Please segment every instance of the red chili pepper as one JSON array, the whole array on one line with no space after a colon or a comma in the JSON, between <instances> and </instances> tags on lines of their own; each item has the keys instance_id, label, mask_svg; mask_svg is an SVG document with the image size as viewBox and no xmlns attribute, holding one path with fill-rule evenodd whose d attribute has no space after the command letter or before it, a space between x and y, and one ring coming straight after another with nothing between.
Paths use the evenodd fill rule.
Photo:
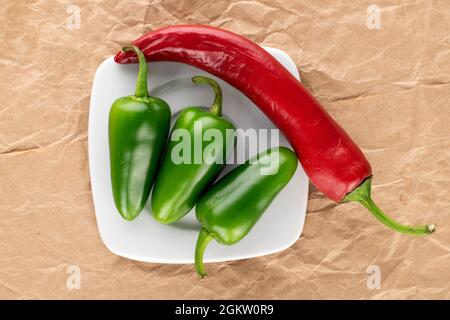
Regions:
<instances>
[{"instance_id":1,"label":"red chili pepper","mask_svg":"<svg viewBox=\"0 0 450 320\"><path fill-rule=\"evenodd\" d=\"M425 234L435 231L435 224L416 227L404 226L394 221L381 212L372 200L370 194L370 186L372 174L371 166L361 151L344 130L336 123L315 98L311 96L296 78L265 50L255 43L241 36L225 30L209 26L197 25L176 25L147 33L133 42L145 54L147 61L172 61L184 63L200 68L226 81L250 98L280 129L288 139L295 150L304 169L314 185L328 197L337 202L358 201L372 212L378 220L397 231L410 234ZM131 52L119 52L114 58L117 63L125 64L138 62L136 55Z\"/></svg>"}]
</instances>

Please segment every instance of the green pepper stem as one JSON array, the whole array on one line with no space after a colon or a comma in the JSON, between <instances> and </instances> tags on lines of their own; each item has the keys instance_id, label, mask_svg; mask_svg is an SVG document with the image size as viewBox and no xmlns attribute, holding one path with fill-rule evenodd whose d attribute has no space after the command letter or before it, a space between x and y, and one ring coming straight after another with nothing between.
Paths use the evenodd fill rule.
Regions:
<instances>
[{"instance_id":1,"label":"green pepper stem","mask_svg":"<svg viewBox=\"0 0 450 320\"><path fill-rule=\"evenodd\" d=\"M202 227L197 240L195 251L195 268L197 273L203 278L206 274L204 270L203 258L206 247L213 238L209 232L203 227Z\"/></svg>"},{"instance_id":2,"label":"green pepper stem","mask_svg":"<svg viewBox=\"0 0 450 320\"><path fill-rule=\"evenodd\" d=\"M211 113L218 116L222 116L222 105L223 103L222 92L221 88L218 83L214 80L210 78L202 76L194 76L193 78L192 76L192 81L196 84L204 84L208 85L214 90L215 96L214 102L210 108L210 113Z\"/></svg>"},{"instance_id":3,"label":"green pepper stem","mask_svg":"<svg viewBox=\"0 0 450 320\"><path fill-rule=\"evenodd\" d=\"M129 45L122 48L122 52L132 51L137 55L139 62L139 68L138 77L136 85L135 94L136 97L148 97L147 76L148 72L147 67L147 63L144 55L141 50L137 47L133 45Z\"/></svg>"},{"instance_id":4,"label":"green pepper stem","mask_svg":"<svg viewBox=\"0 0 450 320\"><path fill-rule=\"evenodd\" d=\"M381 211L371 198L371 183L372 177L369 177L362 182L358 187L346 196L343 200L344 202L349 201L354 201L358 202L370 211L375 217L375 218L388 227L392 229L401 233L412 235L423 235L431 233L436 230L436 224L430 224L419 226L409 226L401 224L389 217Z\"/></svg>"}]
</instances>

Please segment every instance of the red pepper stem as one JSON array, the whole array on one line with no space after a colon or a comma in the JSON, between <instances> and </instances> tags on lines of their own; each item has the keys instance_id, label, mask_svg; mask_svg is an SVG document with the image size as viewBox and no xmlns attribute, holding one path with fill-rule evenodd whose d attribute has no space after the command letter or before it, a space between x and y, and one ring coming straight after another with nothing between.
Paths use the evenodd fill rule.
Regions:
<instances>
[{"instance_id":1,"label":"red pepper stem","mask_svg":"<svg viewBox=\"0 0 450 320\"><path fill-rule=\"evenodd\" d=\"M222 92L221 88L218 83L214 80L210 78L202 76L196 76L192 77L192 82L196 84L204 84L208 85L214 90L215 96L214 102L210 108L210 113L211 113L218 116L222 116L222 105L223 103Z\"/></svg>"},{"instance_id":2,"label":"red pepper stem","mask_svg":"<svg viewBox=\"0 0 450 320\"><path fill-rule=\"evenodd\" d=\"M195 252L195 267L196 271L202 278L206 276L206 272L204 270L203 258L206 247L213 238L209 232L203 226L201 230L202 231L200 231L196 245Z\"/></svg>"},{"instance_id":3,"label":"red pepper stem","mask_svg":"<svg viewBox=\"0 0 450 320\"><path fill-rule=\"evenodd\" d=\"M354 201L358 202L370 211L375 217L375 218L388 227L392 229L401 233L412 235L423 235L431 233L436 230L436 224L431 224L419 226L409 226L401 224L384 214L373 201L371 197L371 183L372 177L369 177L362 182L358 187L346 196L343 200L344 202L349 201Z\"/></svg>"},{"instance_id":4,"label":"red pepper stem","mask_svg":"<svg viewBox=\"0 0 450 320\"><path fill-rule=\"evenodd\" d=\"M144 55L141 50L137 47L133 45L129 45L122 48L122 52L132 51L137 55L139 62L139 68L138 77L136 85L135 94L136 97L148 97L147 76L148 72L147 67L147 63Z\"/></svg>"}]
</instances>

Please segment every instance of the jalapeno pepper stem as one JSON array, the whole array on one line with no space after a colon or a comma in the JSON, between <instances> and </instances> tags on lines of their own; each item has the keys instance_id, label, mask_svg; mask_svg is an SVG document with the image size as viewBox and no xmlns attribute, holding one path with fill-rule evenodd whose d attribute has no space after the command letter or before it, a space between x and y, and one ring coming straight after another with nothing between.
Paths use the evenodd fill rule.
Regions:
<instances>
[{"instance_id":1,"label":"jalapeno pepper stem","mask_svg":"<svg viewBox=\"0 0 450 320\"><path fill-rule=\"evenodd\" d=\"M195 267L196 271L202 278L206 276L206 272L204 270L203 258L206 247L213 238L208 230L207 230L203 227L202 227L197 240L195 251Z\"/></svg>"},{"instance_id":2,"label":"jalapeno pepper stem","mask_svg":"<svg viewBox=\"0 0 450 320\"><path fill-rule=\"evenodd\" d=\"M210 112L211 113L218 116L222 116L222 105L223 103L222 92L221 88L218 83L214 80L210 78L202 76L194 76L193 78L192 76L192 81L196 84L204 84L208 85L213 89L215 94L215 98L213 103L209 110Z\"/></svg>"},{"instance_id":3,"label":"jalapeno pepper stem","mask_svg":"<svg viewBox=\"0 0 450 320\"><path fill-rule=\"evenodd\" d=\"M391 218L382 212L374 202L371 197L371 185L372 177L369 177L362 182L358 187L346 196L343 200L344 202L349 201L354 201L358 202L366 208L373 214L375 218L388 227L392 229L401 233L412 235L423 235L431 233L436 230L436 224L430 224L419 226L409 226L401 224Z\"/></svg>"},{"instance_id":4,"label":"jalapeno pepper stem","mask_svg":"<svg viewBox=\"0 0 450 320\"><path fill-rule=\"evenodd\" d=\"M135 96L138 97L148 97L147 76L148 72L147 67L147 63L144 55L141 50L137 47L133 45L129 45L122 48L122 52L132 51L137 55L139 62L139 67L138 78L136 83Z\"/></svg>"}]
</instances>

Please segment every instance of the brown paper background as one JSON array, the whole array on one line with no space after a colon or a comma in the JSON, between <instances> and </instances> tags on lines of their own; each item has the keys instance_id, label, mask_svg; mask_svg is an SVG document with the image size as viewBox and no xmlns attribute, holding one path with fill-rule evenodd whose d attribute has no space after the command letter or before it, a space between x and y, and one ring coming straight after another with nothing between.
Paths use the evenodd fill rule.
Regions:
<instances>
[{"instance_id":1,"label":"brown paper background","mask_svg":"<svg viewBox=\"0 0 450 320\"><path fill-rule=\"evenodd\" d=\"M292 299L355 298L395 299L450 298L450 36L450 1L376 1L381 10L381 30L369 30L366 25L367 7L375 1L303 0L299 1L255 0L231 2L218 0L124 1L18 1L0 0L0 89L2 100L0 107L0 298L22 299L27 298L159 298L226 298L245 299L288 298ZM394 233L378 223L370 214L356 204L335 205L313 187L310 192L306 222L301 239L290 248L280 253L254 259L208 265L209 277L199 281L191 265L165 265L138 263L114 255L102 244L96 225L88 172L87 131L90 91L95 70L103 59L115 53L119 46L152 29L178 23L199 23L217 26L239 33L259 43L283 49L295 60L305 84L362 148L374 168L374 197L381 207L401 221L418 224L435 221L440 227L435 234L421 239ZM66 289L68 265L78 265L81 269L81 290ZM381 289L369 290L366 285L368 265L378 265L381 270ZM67 30L68 4L78 5L81 10L81 29Z\"/></svg>"}]
</instances>

